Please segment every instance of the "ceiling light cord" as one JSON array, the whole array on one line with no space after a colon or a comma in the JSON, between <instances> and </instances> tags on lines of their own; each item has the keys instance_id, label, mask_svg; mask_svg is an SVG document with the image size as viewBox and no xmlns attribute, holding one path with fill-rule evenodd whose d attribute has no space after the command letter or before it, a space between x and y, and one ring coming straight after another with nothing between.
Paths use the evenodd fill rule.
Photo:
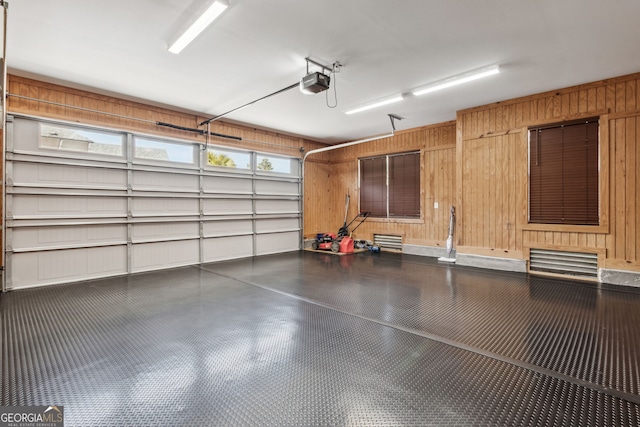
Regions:
<instances>
[{"instance_id":1,"label":"ceiling light cord","mask_svg":"<svg viewBox=\"0 0 640 427\"><path fill-rule=\"evenodd\" d=\"M325 92L326 103L327 107L332 109L337 107L338 105L337 89L336 68L336 64L340 65L338 64L340 63L334 63L334 66L332 71L331 72L331 79L333 83L334 99L334 103L330 105L329 96L329 91Z\"/></svg>"}]
</instances>

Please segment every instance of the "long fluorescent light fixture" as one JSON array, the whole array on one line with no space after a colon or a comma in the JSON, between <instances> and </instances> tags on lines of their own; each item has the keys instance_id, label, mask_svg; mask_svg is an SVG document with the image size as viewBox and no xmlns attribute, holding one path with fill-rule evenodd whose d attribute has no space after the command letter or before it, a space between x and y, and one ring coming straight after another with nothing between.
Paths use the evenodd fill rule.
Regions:
<instances>
[{"instance_id":1,"label":"long fluorescent light fixture","mask_svg":"<svg viewBox=\"0 0 640 427\"><path fill-rule=\"evenodd\" d=\"M475 80L500 73L499 65L494 65L474 70L454 76L435 82L423 87L418 88L412 91L413 96L418 96L433 92L454 86Z\"/></svg>"},{"instance_id":2,"label":"long fluorescent light fixture","mask_svg":"<svg viewBox=\"0 0 640 427\"><path fill-rule=\"evenodd\" d=\"M168 49L172 54L178 54L190 43L208 26L221 14L227 9L229 3L225 0L215 0L191 23L185 31L181 33Z\"/></svg>"},{"instance_id":3,"label":"long fluorescent light fixture","mask_svg":"<svg viewBox=\"0 0 640 427\"><path fill-rule=\"evenodd\" d=\"M370 104L357 108L350 110L345 112L345 114L353 114L361 112L386 105L398 102L404 99L404 95L400 95Z\"/></svg>"}]
</instances>

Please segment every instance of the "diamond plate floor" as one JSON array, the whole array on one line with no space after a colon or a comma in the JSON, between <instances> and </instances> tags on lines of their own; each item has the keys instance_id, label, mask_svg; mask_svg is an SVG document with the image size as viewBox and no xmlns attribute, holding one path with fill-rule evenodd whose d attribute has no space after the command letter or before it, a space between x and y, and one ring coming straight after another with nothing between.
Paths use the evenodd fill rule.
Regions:
<instances>
[{"instance_id":1,"label":"diamond plate floor","mask_svg":"<svg viewBox=\"0 0 640 427\"><path fill-rule=\"evenodd\" d=\"M302 270L295 271L287 258L256 258L249 268L245 264L228 263L214 268L218 274L233 275L236 279L323 303L329 307L375 320L439 337L480 350L544 368L607 388L630 394L631 400L640 395L640 289L560 280L437 263L433 258L388 253L378 256L366 253L348 257L301 252Z\"/></svg>"},{"instance_id":2,"label":"diamond plate floor","mask_svg":"<svg viewBox=\"0 0 640 427\"><path fill-rule=\"evenodd\" d=\"M638 372L640 292L437 264L428 259L383 253L348 256L298 252L48 288L10 292L0 297L2 341L1 366L1 405L65 405L66 426L329 425L465 425L494 426L639 425Z\"/></svg>"}]
</instances>

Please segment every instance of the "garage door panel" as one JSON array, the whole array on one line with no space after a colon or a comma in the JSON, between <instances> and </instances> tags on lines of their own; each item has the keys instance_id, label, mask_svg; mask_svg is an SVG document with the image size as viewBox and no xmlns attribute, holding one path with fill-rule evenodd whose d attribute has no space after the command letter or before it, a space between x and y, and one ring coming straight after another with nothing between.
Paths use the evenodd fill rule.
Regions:
<instances>
[{"instance_id":1,"label":"garage door panel","mask_svg":"<svg viewBox=\"0 0 640 427\"><path fill-rule=\"evenodd\" d=\"M205 199L203 202L203 211L204 215L251 215L253 211L252 199Z\"/></svg>"},{"instance_id":2,"label":"garage door panel","mask_svg":"<svg viewBox=\"0 0 640 427\"><path fill-rule=\"evenodd\" d=\"M185 241L177 241L137 244L132 245L132 272L138 272L163 269L173 267L196 264L199 262L199 240L187 240Z\"/></svg>"},{"instance_id":3,"label":"garage door panel","mask_svg":"<svg viewBox=\"0 0 640 427\"><path fill-rule=\"evenodd\" d=\"M253 255L253 236L236 236L234 237L224 237L205 239L203 243L203 262L209 262L246 257L249 257Z\"/></svg>"},{"instance_id":4,"label":"garage door panel","mask_svg":"<svg viewBox=\"0 0 640 427\"><path fill-rule=\"evenodd\" d=\"M256 255L263 255L275 253L279 253L289 251L294 251L299 249L299 232L288 232L286 233L263 234L256 236Z\"/></svg>"},{"instance_id":5,"label":"garage door panel","mask_svg":"<svg viewBox=\"0 0 640 427\"><path fill-rule=\"evenodd\" d=\"M205 238L209 237L224 236L244 234L251 234L253 231L253 224L252 220L227 220L223 221L208 221L203 223L203 233Z\"/></svg>"},{"instance_id":6,"label":"garage door panel","mask_svg":"<svg viewBox=\"0 0 640 427\"><path fill-rule=\"evenodd\" d=\"M297 231L299 228L299 218L280 218L278 219L260 219L256 220L256 232L259 233L273 232L292 231Z\"/></svg>"},{"instance_id":7,"label":"garage door panel","mask_svg":"<svg viewBox=\"0 0 640 427\"><path fill-rule=\"evenodd\" d=\"M126 245L118 246L62 250L39 252L18 253L11 256L11 279L13 289L78 281L121 274L125 274L127 270L127 250Z\"/></svg>"},{"instance_id":8,"label":"garage door panel","mask_svg":"<svg viewBox=\"0 0 640 427\"><path fill-rule=\"evenodd\" d=\"M266 194L289 195L298 195L299 191L299 186L297 182L282 181L270 180L261 180L257 179L255 185L257 194Z\"/></svg>"},{"instance_id":9,"label":"garage door panel","mask_svg":"<svg viewBox=\"0 0 640 427\"><path fill-rule=\"evenodd\" d=\"M15 251L28 250L32 250L36 248L48 249L63 246L75 246L79 247L95 245L102 245L119 243L122 244L127 242L127 229L125 225L94 225L92 226L57 226L13 228L12 249Z\"/></svg>"},{"instance_id":10,"label":"garage door panel","mask_svg":"<svg viewBox=\"0 0 640 427\"><path fill-rule=\"evenodd\" d=\"M250 178L213 176L205 176L203 179L203 189L205 193L241 194L252 194L252 181Z\"/></svg>"},{"instance_id":11,"label":"garage door panel","mask_svg":"<svg viewBox=\"0 0 640 427\"><path fill-rule=\"evenodd\" d=\"M256 213L261 214L293 213L299 212L299 202L296 200L267 199L261 200L256 200Z\"/></svg>"},{"instance_id":12,"label":"garage door panel","mask_svg":"<svg viewBox=\"0 0 640 427\"><path fill-rule=\"evenodd\" d=\"M199 222L169 222L167 223L133 224L132 228L132 238L134 242L149 240L172 239L180 239L178 238L188 239L199 238Z\"/></svg>"},{"instance_id":13,"label":"garage door panel","mask_svg":"<svg viewBox=\"0 0 640 427\"><path fill-rule=\"evenodd\" d=\"M14 185L45 186L52 187L97 188L95 187L114 189L126 189L126 171L122 170L103 168L94 168L64 165L15 162L13 166L13 177Z\"/></svg>"},{"instance_id":14,"label":"garage door panel","mask_svg":"<svg viewBox=\"0 0 640 427\"><path fill-rule=\"evenodd\" d=\"M44 195L14 195L12 198L13 208L12 212L14 217L40 217L61 216L73 218L89 216L107 216L110 214L126 214L127 202L126 198L122 197L72 196Z\"/></svg>"},{"instance_id":15,"label":"garage door panel","mask_svg":"<svg viewBox=\"0 0 640 427\"><path fill-rule=\"evenodd\" d=\"M199 200L194 198L173 198L135 197L132 202L132 215L137 216L172 215L199 215Z\"/></svg>"},{"instance_id":16,"label":"garage door panel","mask_svg":"<svg viewBox=\"0 0 640 427\"><path fill-rule=\"evenodd\" d=\"M135 190L147 190L187 192L195 192L199 191L199 177L193 174L167 173L140 171L134 171L132 175L132 188Z\"/></svg>"}]
</instances>

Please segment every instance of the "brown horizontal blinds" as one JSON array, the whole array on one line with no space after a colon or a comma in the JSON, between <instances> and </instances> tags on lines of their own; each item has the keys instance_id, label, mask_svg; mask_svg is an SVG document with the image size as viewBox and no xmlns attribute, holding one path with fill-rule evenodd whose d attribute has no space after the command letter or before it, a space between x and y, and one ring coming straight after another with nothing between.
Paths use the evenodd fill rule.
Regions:
<instances>
[{"instance_id":1,"label":"brown horizontal blinds","mask_svg":"<svg viewBox=\"0 0 640 427\"><path fill-rule=\"evenodd\" d=\"M375 157L377 158L360 159L360 173L361 177L360 190L360 210L364 212L371 212L371 215L377 217L387 217L387 199L386 176L386 157Z\"/></svg>"},{"instance_id":2,"label":"brown horizontal blinds","mask_svg":"<svg viewBox=\"0 0 640 427\"><path fill-rule=\"evenodd\" d=\"M371 212L371 216L386 218L420 218L420 152L415 152L405 153L360 159L360 210Z\"/></svg>"},{"instance_id":3,"label":"brown horizontal blinds","mask_svg":"<svg viewBox=\"0 0 640 427\"><path fill-rule=\"evenodd\" d=\"M598 144L598 119L590 119L541 128L530 129L530 194L529 214L531 223L588 225L599 225Z\"/></svg>"},{"instance_id":4,"label":"brown horizontal blinds","mask_svg":"<svg viewBox=\"0 0 640 427\"><path fill-rule=\"evenodd\" d=\"M397 155L389 156L389 217L404 217L411 218L420 217L420 153L408 153Z\"/></svg>"}]
</instances>

